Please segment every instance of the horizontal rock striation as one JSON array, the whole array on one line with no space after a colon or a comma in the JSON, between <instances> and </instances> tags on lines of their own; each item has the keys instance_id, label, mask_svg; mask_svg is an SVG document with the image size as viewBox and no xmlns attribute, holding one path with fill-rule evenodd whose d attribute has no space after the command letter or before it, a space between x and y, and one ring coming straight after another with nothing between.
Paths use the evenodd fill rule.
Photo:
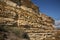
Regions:
<instances>
[{"instance_id":1,"label":"horizontal rock striation","mask_svg":"<svg viewBox=\"0 0 60 40\"><path fill-rule=\"evenodd\" d=\"M56 38L55 38L56 32L55 33L54 20L51 17L47 16L47 15L43 14L42 13L39 13L39 10L37 6L33 4L30 0L0 0L0 27L1 27L3 26L6 27L6 26L9 27L9 28L6 28L9 29L9 31L10 33L9 33L10 35L8 36L8 39L5 40L12 40L12 39L11 39L13 37L14 37L13 40L20 40L21 39L21 40L55 40ZM22 35L22 36L18 36L18 37L14 33L16 33L16 31L15 28L20 29L17 31L18 33L17 35ZM19 32L24 33L24 34L19 34ZM23 31L19 31L19 30L23 30ZM9 29L10 28L12 27L12 29ZM15 31L11 30L14 29ZM4 30L6 30L5 28ZM15 39L16 37L17 39ZM27 33L25 34L25 33ZM13 31L13 32L12 32ZM14 33L13 32L14 32ZM22 37L23 36L23 37ZM10 37L11 37L11 38Z\"/></svg>"}]
</instances>

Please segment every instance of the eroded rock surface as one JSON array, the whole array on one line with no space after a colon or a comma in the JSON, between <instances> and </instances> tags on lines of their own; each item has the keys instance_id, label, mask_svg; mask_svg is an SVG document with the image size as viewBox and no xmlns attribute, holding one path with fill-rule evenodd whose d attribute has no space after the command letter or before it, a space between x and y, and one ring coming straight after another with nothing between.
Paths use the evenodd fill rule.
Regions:
<instances>
[{"instance_id":1,"label":"eroded rock surface","mask_svg":"<svg viewBox=\"0 0 60 40\"><path fill-rule=\"evenodd\" d=\"M3 40L55 40L56 39L55 36L56 32L55 31L54 24L54 20L50 17L44 14L40 13L38 7L35 5L29 0L0 0L0 32L1 30L0 34L1 32L0 39ZM2 27L3 27L3 28L2 29ZM5 30L5 28L6 28L6 29ZM5 36L4 37L4 35L5 35Z\"/></svg>"}]
</instances>

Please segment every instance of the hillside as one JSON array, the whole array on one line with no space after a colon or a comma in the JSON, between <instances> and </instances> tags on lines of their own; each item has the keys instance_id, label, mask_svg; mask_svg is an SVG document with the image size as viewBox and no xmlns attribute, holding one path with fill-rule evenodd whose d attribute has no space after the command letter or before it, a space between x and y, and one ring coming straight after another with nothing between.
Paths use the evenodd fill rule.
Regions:
<instances>
[{"instance_id":1,"label":"hillside","mask_svg":"<svg viewBox=\"0 0 60 40\"><path fill-rule=\"evenodd\" d=\"M43 14L40 12L39 11L38 7L35 5L29 0L0 0L0 32L1 36L0 34L0 40L56 40L56 33L54 23L55 22L54 19L44 14Z\"/></svg>"}]
</instances>

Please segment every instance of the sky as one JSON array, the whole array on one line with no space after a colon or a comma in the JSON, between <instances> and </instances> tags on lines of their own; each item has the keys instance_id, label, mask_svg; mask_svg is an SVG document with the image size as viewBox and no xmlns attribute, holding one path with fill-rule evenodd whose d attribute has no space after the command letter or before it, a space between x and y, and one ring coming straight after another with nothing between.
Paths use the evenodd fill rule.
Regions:
<instances>
[{"instance_id":1,"label":"sky","mask_svg":"<svg viewBox=\"0 0 60 40\"><path fill-rule=\"evenodd\" d=\"M55 20L55 23L57 27L60 27L60 0L31 0L34 4L38 6L40 11L41 12L51 17Z\"/></svg>"}]
</instances>

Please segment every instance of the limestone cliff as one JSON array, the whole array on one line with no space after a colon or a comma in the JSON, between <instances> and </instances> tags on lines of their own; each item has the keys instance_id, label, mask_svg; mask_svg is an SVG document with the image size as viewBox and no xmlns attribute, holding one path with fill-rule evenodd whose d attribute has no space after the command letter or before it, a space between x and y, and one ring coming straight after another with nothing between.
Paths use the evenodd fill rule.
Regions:
<instances>
[{"instance_id":1,"label":"limestone cliff","mask_svg":"<svg viewBox=\"0 0 60 40\"><path fill-rule=\"evenodd\" d=\"M56 29L54 28L54 20L50 17L46 15L39 12L39 10L38 7L35 5L30 0L0 0L0 28L1 30L0 30L2 35L1 35L1 38L0 38L1 40L55 40L55 31L52 31ZM3 33L6 37L3 36ZM2 29L2 27L4 28ZM17 37L16 35L18 35ZM6 30L6 31L3 31ZM24 30L22 31L22 30ZM2 38L2 37L4 37ZM20 30L20 31L19 30ZM6 34L5 34L6 33ZM8 35L9 34L9 35ZM2 39L1 38L2 38ZM4 38L4 39L3 39Z\"/></svg>"}]
</instances>

